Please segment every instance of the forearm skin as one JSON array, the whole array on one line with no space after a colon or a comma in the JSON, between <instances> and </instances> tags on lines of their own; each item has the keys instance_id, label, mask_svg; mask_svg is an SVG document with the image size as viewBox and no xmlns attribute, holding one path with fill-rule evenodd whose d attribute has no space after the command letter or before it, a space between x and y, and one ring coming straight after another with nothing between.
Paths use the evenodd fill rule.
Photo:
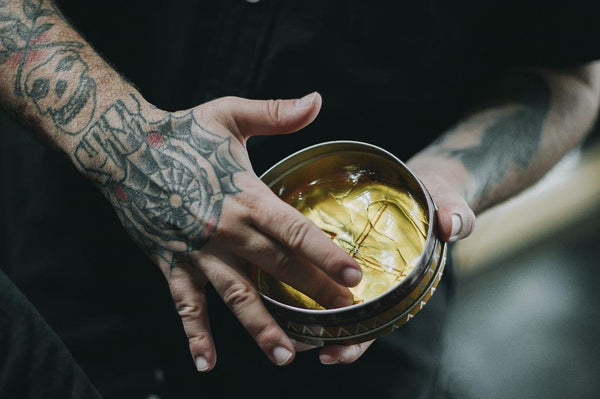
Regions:
<instances>
[{"instance_id":1,"label":"forearm skin","mask_svg":"<svg viewBox=\"0 0 600 399\"><path fill-rule=\"evenodd\" d=\"M413 167L441 175L463 194L468 203L477 214L511 197L538 180L568 152L580 143L591 129L597 115L600 95L600 64L591 64L568 70L550 70L530 69L517 71L509 76L506 81L498 82L497 92L491 93L492 101L464 117L450 130L408 162Z\"/></svg>"},{"instance_id":2,"label":"forearm skin","mask_svg":"<svg viewBox=\"0 0 600 399\"><path fill-rule=\"evenodd\" d=\"M44 0L0 0L0 96L3 108L33 130L43 139L72 157L76 147L85 133L116 100L133 94L139 95L133 87L122 79L85 41L66 21L52 2Z\"/></svg>"},{"instance_id":3,"label":"forearm skin","mask_svg":"<svg viewBox=\"0 0 600 399\"><path fill-rule=\"evenodd\" d=\"M191 110L171 113L160 110L145 101L141 94L102 59L66 21L52 2L44 0L0 0L0 97L4 108L46 141L66 154L78 170L93 181L114 207L124 226L146 252L173 267L179 256L185 258L192 250L200 248L217 229L225 196L239 191L233 182L232 175L245 170L235 160L230 151L230 138L213 134L196 119Z\"/></svg>"}]
</instances>

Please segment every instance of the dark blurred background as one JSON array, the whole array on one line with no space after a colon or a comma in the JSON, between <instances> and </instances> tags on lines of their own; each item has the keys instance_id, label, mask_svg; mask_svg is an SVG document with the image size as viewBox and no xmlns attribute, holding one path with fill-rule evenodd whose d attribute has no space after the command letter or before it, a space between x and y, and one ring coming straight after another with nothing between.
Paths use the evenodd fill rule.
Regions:
<instances>
[{"instance_id":1,"label":"dark blurred background","mask_svg":"<svg viewBox=\"0 0 600 399\"><path fill-rule=\"evenodd\" d=\"M600 289L600 136L597 127L582 148L570 154L536 185L512 200L482 214L473 235L455 246L454 257L457 267L457 285L454 307L449 318L442 377L443 387L438 398L484 398L488 399L543 398L600 398Z\"/></svg>"}]
</instances>

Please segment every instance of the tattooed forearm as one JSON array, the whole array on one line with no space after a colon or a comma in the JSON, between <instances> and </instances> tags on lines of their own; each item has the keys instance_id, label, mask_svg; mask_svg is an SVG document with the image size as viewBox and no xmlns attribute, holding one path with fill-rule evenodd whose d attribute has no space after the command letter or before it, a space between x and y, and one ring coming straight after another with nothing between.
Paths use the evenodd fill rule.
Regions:
<instances>
[{"instance_id":1,"label":"tattooed forearm","mask_svg":"<svg viewBox=\"0 0 600 399\"><path fill-rule=\"evenodd\" d=\"M84 130L92 120L96 107L96 84L93 78L88 74L89 66L79 53L85 44L75 40L59 40L60 35L51 35L52 30L55 26L56 21L64 21L54 5L42 0L25 0L18 2L5 2L0 5L0 65L5 65L14 71L14 95L33 101L40 115L49 117L57 129L66 134L75 135Z\"/></svg>"},{"instance_id":2,"label":"tattooed forearm","mask_svg":"<svg viewBox=\"0 0 600 399\"><path fill-rule=\"evenodd\" d=\"M76 51L69 50L59 50L53 54L41 64L32 69L28 75L25 83L26 95L33 100L40 114L50 116L58 128L63 132L69 134L77 134L87 127L94 114L96 103L96 86L94 81L87 73L88 67Z\"/></svg>"},{"instance_id":3,"label":"tattooed forearm","mask_svg":"<svg viewBox=\"0 0 600 399\"><path fill-rule=\"evenodd\" d=\"M230 139L216 135L201 126L191 111L170 113L153 108L139 93L95 53L68 24L51 2L43 0L0 0L0 89L5 103L7 96L12 102L13 108L33 120L33 125L40 126L45 136L64 145L59 146L74 162L78 169L95 182L114 207L125 228L147 253L172 267L192 250L199 249L215 231L219 222L225 196L239 192L233 182L233 174L244 170L235 160L230 150Z\"/></svg>"},{"instance_id":4,"label":"tattooed forearm","mask_svg":"<svg viewBox=\"0 0 600 399\"><path fill-rule=\"evenodd\" d=\"M472 202L482 205L491 202L490 196L493 189L506 178L507 174L527 169L538 154L546 117L550 108L550 88L542 77L533 73L526 73L514 78L503 87L507 94L500 93L499 98L509 104L499 108L499 112L480 115L479 119L467 121L460 124L434 144L432 153L458 159L474 178L476 189L467 194ZM481 128L478 143L466 146L457 146L452 144L451 136L462 129L471 129L470 124Z\"/></svg>"},{"instance_id":5,"label":"tattooed forearm","mask_svg":"<svg viewBox=\"0 0 600 399\"><path fill-rule=\"evenodd\" d=\"M113 205L126 228L146 251L162 258L173 266L172 253L183 255L192 250L200 248L215 230L220 217L224 195L239 192L233 182L233 174L244 169L234 160L229 148L230 140L216 135L201 127L190 111L175 114L167 113L158 121L150 122L142 114L140 103L134 95L127 99L115 102L88 131L75 151L75 157L79 167L97 183Z\"/></svg>"}]
</instances>

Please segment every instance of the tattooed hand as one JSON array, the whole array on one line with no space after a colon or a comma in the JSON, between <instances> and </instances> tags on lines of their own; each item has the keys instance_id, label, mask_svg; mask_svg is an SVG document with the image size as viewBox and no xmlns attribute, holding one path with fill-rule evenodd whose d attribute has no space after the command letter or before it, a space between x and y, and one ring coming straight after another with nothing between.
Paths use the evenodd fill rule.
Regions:
<instances>
[{"instance_id":1,"label":"tattooed hand","mask_svg":"<svg viewBox=\"0 0 600 399\"><path fill-rule=\"evenodd\" d=\"M62 17L55 4L48 0L0 0L0 104L73 160L76 166L96 183L114 207L126 230L164 271L190 343L190 349L199 370L211 370L216 363L216 353L208 322L205 286L212 284L269 358L278 365L290 363L297 349L268 313L244 271L247 264L253 263L332 308L353 302L348 287L357 284L361 276L358 264L328 239L300 213L278 199L252 171L244 143L251 135L287 133L301 129L316 117L321 101L317 93L299 100L256 101L233 98L219 99L189 110L171 113L156 109L143 100L134 87L109 66ZM407 163L423 181L438 204L442 239L452 241L469 235L475 218L471 209L480 211L515 193L538 178L583 137L597 115L600 67L589 71L543 72L544 80L550 84L550 92L537 83L513 87L507 96L491 102ZM351 362L360 357L370 343L346 347L332 346L321 349L322 363Z\"/></svg>"},{"instance_id":2,"label":"tattooed hand","mask_svg":"<svg viewBox=\"0 0 600 399\"><path fill-rule=\"evenodd\" d=\"M190 343L190 349L199 370L208 370L215 366L216 354L209 327L205 291L206 283L212 284L269 358L277 365L289 364L295 351L293 344L268 313L244 271L246 264L253 263L332 308L352 304L352 297L347 287L357 284L361 276L358 264L327 238L297 211L278 199L253 173L245 148L246 139L253 134L270 134L295 131L312 121L318 112L321 103L320 96L315 93L299 100L254 101L237 98L223 98L186 111L169 113L153 109L135 96L116 101L83 136L74 153L75 162L82 171L95 181L114 207L128 232L162 269L168 281Z\"/></svg>"},{"instance_id":3,"label":"tattooed hand","mask_svg":"<svg viewBox=\"0 0 600 399\"><path fill-rule=\"evenodd\" d=\"M353 303L348 287L359 283L361 272L357 262L324 236L320 230L297 211L276 197L252 171L244 143L251 135L293 132L310 123L320 110L321 98L315 93L299 100L254 101L237 98L223 98L186 111L172 113L159 110L147 103L137 91L115 71L70 27L53 2L46 0L0 0L0 102L11 112L71 158L78 169L93 180L114 207L126 230L164 272L188 337L191 351L199 370L211 370L216 363L216 354L208 323L205 287L211 283L269 358L278 365L288 364L293 358L296 348L264 307L258 294L245 274L246 266L251 263L313 297L325 306L337 307Z\"/></svg>"}]
</instances>

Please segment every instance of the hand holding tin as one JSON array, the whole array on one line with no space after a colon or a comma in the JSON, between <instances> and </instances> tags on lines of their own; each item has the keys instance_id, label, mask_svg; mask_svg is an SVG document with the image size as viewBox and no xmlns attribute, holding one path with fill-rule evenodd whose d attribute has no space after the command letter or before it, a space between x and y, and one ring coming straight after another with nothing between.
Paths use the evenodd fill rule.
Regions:
<instances>
[{"instance_id":1,"label":"hand holding tin","mask_svg":"<svg viewBox=\"0 0 600 399\"><path fill-rule=\"evenodd\" d=\"M474 229L476 219L475 214L461 193L466 190L460 171L456 171L454 165L447 165L447 161L443 163L437 162L425 156L418 155L407 163L427 188L437 207L436 217L439 224L439 236L441 240L452 242L468 237Z\"/></svg>"},{"instance_id":2,"label":"hand holding tin","mask_svg":"<svg viewBox=\"0 0 600 399\"><path fill-rule=\"evenodd\" d=\"M245 266L250 263L258 265L264 271L306 293L328 307L338 307L353 303L352 295L347 286L357 285L362 275L359 265L298 211L278 198L253 172L244 144L251 135L287 133L300 129L315 119L320 107L320 96L315 93L299 100L258 101L231 97L218 99L189 110L172 113L158 110L134 95L115 102L82 138L74 153L75 162L85 174L95 181L114 207L127 231L161 268L166 277L182 321L197 368L202 371L210 370L216 363L216 352L210 330L205 286L210 283L274 364L283 365L292 361L295 350L293 344L267 310L246 272Z\"/></svg>"},{"instance_id":3,"label":"hand holding tin","mask_svg":"<svg viewBox=\"0 0 600 399\"><path fill-rule=\"evenodd\" d=\"M430 298L442 276L446 257L446 244L439 240L435 206L427 190L411 171L394 155L376 146L354 141L334 141L321 143L296 152L279 162L260 177L273 192L300 211L321 228L321 234L334 242L357 260L363 269L363 278L357 286L351 288L358 300L344 307L331 309L321 304L307 292L302 293L256 267L252 268L252 277L260 292L267 307L287 334L297 341L298 350L320 347L320 361L325 364L349 363L359 358L377 336L391 332L415 316Z\"/></svg>"},{"instance_id":4,"label":"hand holding tin","mask_svg":"<svg viewBox=\"0 0 600 399\"><path fill-rule=\"evenodd\" d=\"M280 365L289 363L293 359L294 347L289 339L266 310L254 287L244 272L243 265L248 262L259 265L266 272L317 298L329 307L339 307L352 302L352 295L344 285L356 285L361 275L358 264L325 236L299 212L279 199L252 173L237 173L235 181L240 193L225 197L222 215L211 239L201 248L192 252L189 257L193 267L176 267L170 272L169 281L190 341L190 347L199 369L209 369L215 364L216 356L210 335L202 282L210 282L220 294L225 302L271 360ZM294 131L311 122L318 112L321 98L315 94L303 100L294 101L266 102L227 98L206 104L200 113L215 134L226 136L228 130L237 140L231 140L231 152L246 170L252 170L242 144L252 134L271 134ZM211 117L219 124L211 126Z\"/></svg>"},{"instance_id":5,"label":"hand holding tin","mask_svg":"<svg viewBox=\"0 0 600 399\"><path fill-rule=\"evenodd\" d=\"M1 5L0 86L4 106L70 158L79 171L94 182L110 202L127 232L164 272L188 337L190 349L199 370L208 370L215 366L216 354L208 322L205 286L211 283L271 360L277 364L287 364L293 357L295 347L264 307L255 289L243 270L249 262L258 263L267 271L309 293L330 306L341 306L352 301L352 295L345 285L356 285L362 276L358 264L327 238L295 209L279 200L253 173L245 147L246 140L252 135L294 132L313 121L320 109L321 99L317 92L297 100L253 101L230 97L218 99L191 109L174 112L160 110L145 100L138 90L101 58L69 24L51 1L2 1Z\"/></svg>"}]
</instances>

